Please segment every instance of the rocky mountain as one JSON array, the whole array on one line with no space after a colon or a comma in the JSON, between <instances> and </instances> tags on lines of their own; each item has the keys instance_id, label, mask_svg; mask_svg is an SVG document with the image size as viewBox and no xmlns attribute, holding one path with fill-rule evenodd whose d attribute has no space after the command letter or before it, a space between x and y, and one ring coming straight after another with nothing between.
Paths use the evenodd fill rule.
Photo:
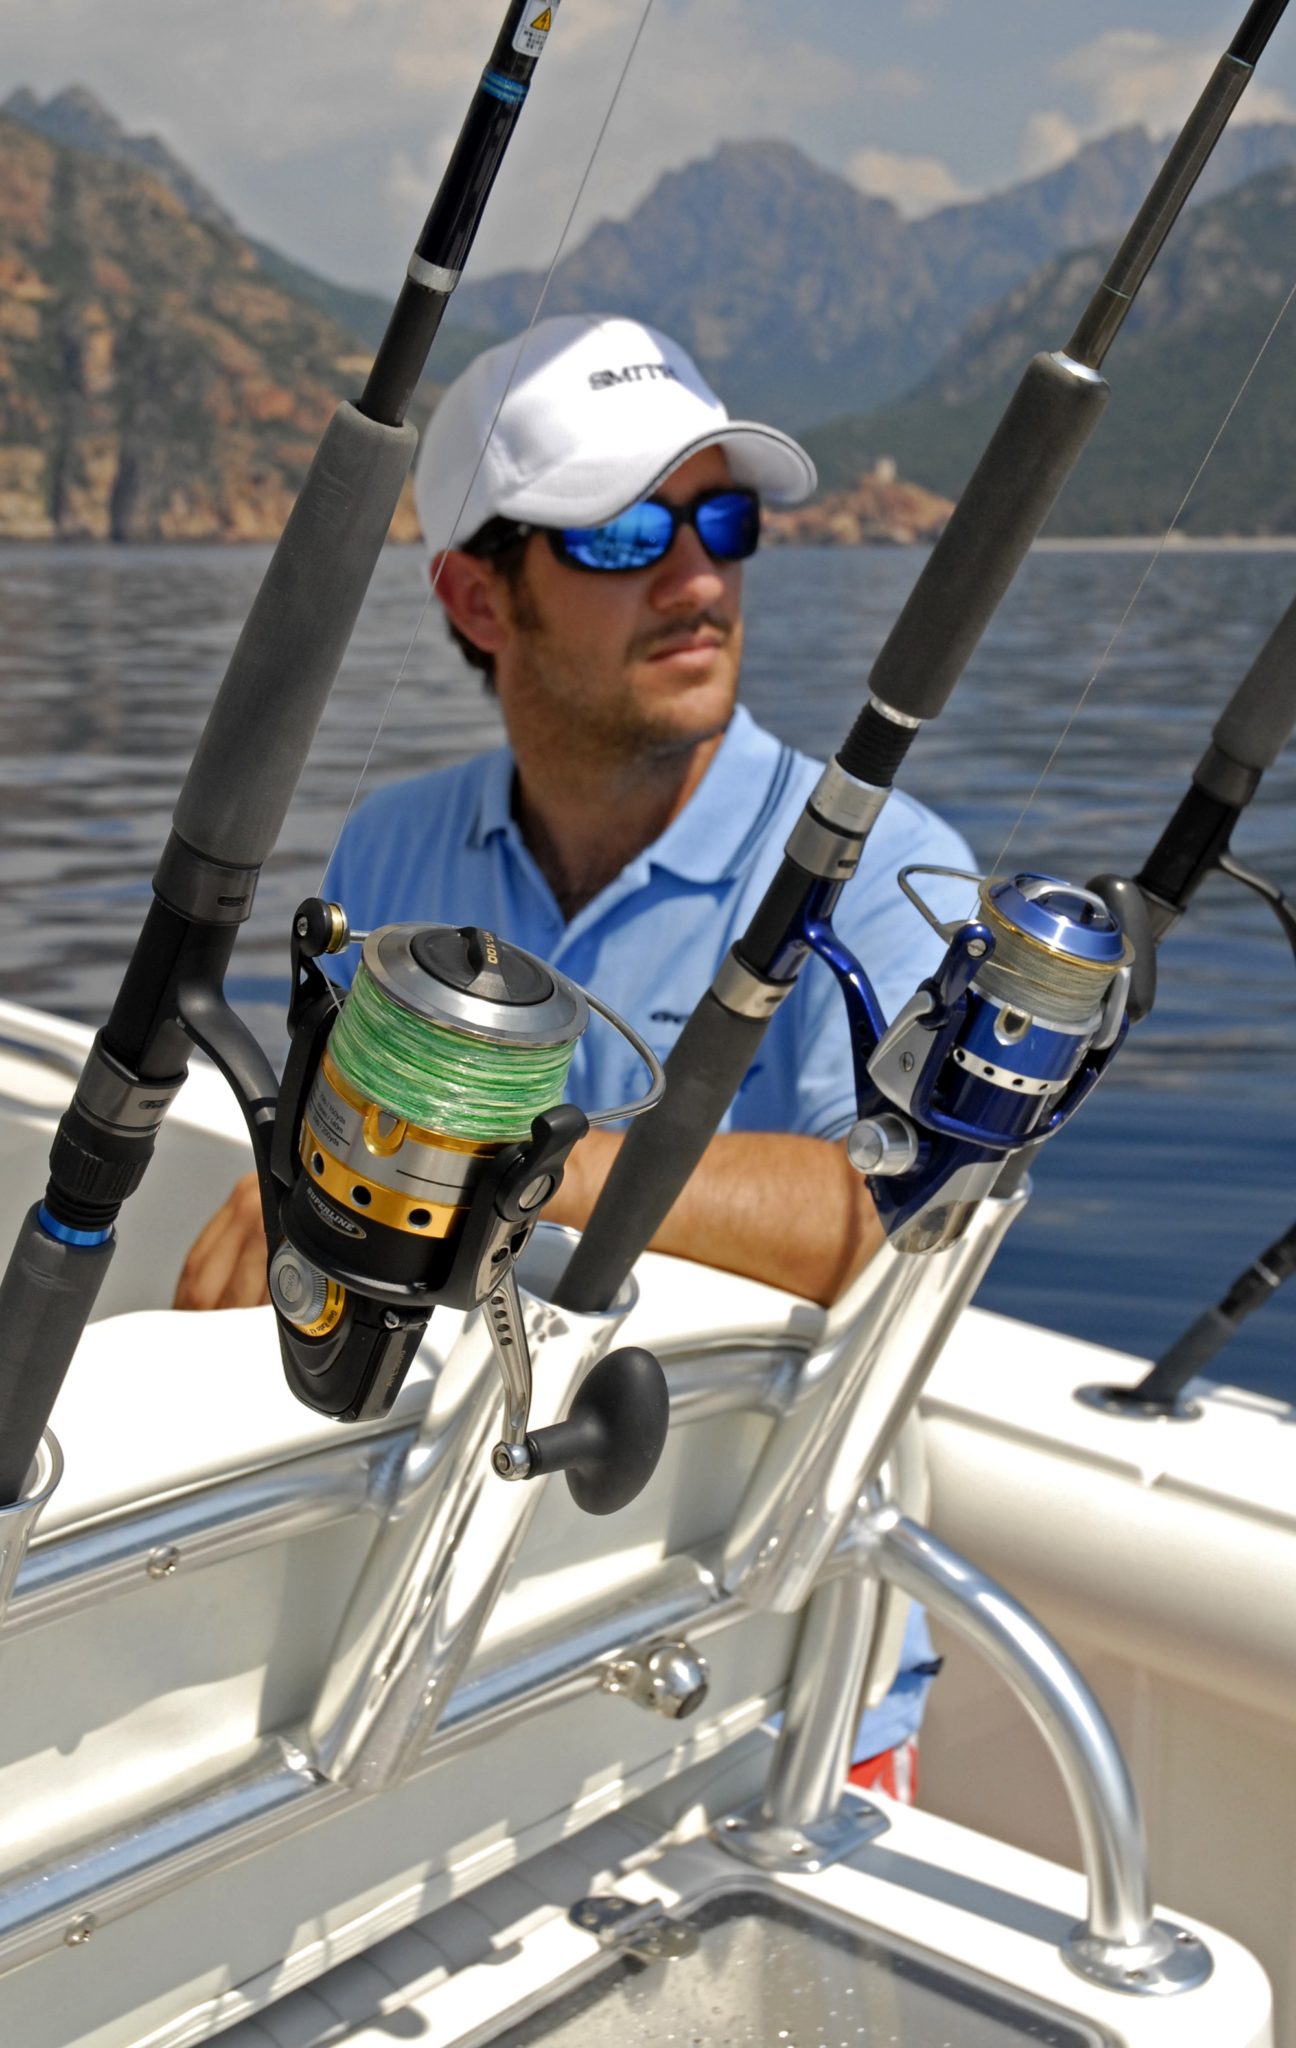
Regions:
<instances>
[{"instance_id":1,"label":"rocky mountain","mask_svg":"<svg viewBox=\"0 0 1296 2048\"><path fill-rule=\"evenodd\" d=\"M654 322L686 343L735 411L762 414L791 429L898 396L930 371L969 319L1063 250L1120 236L1151 183L1165 148L1136 127L1093 142L1060 168L999 194L906 223L889 201L868 197L791 146L767 141L723 145L712 157L665 176L625 222L599 224L556 269L546 300L548 312L619 309ZM1229 188L1271 166L1296 161L1296 124L1279 122L1226 131L1202 180L1202 197ZM482 332L506 334L525 325L535 306L542 274L527 271L463 282L450 319Z\"/></svg>"},{"instance_id":2,"label":"rocky mountain","mask_svg":"<svg viewBox=\"0 0 1296 2048\"><path fill-rule=\"evenodd\" d=\"M1154 267L1106 366L1114 397L1049 524L1053 534L1159 533L1167 526L1292 287L1290 251L1296 244L1296 166L1267 172L1198 208L1180 224ZM1056 258L968 325L958 344L909 398L862 416L835 421L806 437L828 487L842 488L883 455L935 490L956 497L987 439L1027 358L1039 348L1063 345L1112 253L1106 244ZM1296 533L1296 401L1291 384L1296 337L1290 314L1274 335L1181 520L1187 535Z\"/></svg>"},{"instance_id":3,"label":"rocky mountain","mask_svg":"<svg viewBox=\"0 0 1296 2048\"><path fill-rule=\"evenodd\" d=\"M174 187L126 156L95 154L53 142L20 120L0 116L0 533L21 537L152 539L261 538L277 535L336 399L357 386L369 356L340 325L271 283L248 244L227 226L196 217Z\"/></svg>"},{"instance_id":4,"label":"rocky mountain","mask_svg":"<svg viewBox=\"0 0 1296 2048\"><path fill-rule=\"evenodd\" d=\"M662 180L627 222L599 225L556 271L549 308L620 306L659 323L689 343L733 406L790 425L832 416L850 392L889 393L891 402L809 435L831 497L814 513L813 532L836 541L935 532L981 446L1025 353L1061 339L1153 173L1160 148L1135 129L1096 142L1058 170L999 195L911 222L782 143L737 144ZM277 532L331 404L358 382L389 311L382 296L347 289L238 234L221 206L157 138L132 136L82 88L43 101L20 89L0 116L0 534L256 538ZM1214 189L1261 170L1182 224L1119 348L1118 403L1131 432L1105 430L1111 454L1093 455L1066 498L1058 530L1103 531L1157 523L1178 447L1190 447L1279 288L1273 253L1291 227L1285 195L1296 176L1296 123L1227 132L1207 175ZM514 273L461 286L434 361L441 377L454 374L480 347L531 318L539 277ZM1195 505L1188 526L1253 531L1287 521L1288 472L1252 448L1249 475ZM878 492L886 458L937 494L927 503ZM1288 448L1278 399L1275 449Z\"/></svg>"},{"instance_id":5,"label":"rocky mountain","mask_svg":"<svg viewBox=\"0 0 1296 2048\"><path fill-rule=\"evenodd\" d=\"M0 104L0 115L16 120L59 145L137 165L166 185L197 220L233 231L236 223L215 197L159 138L152 135L130 135L98 98L84 87L72 85L43 102L26 87L19 88Z\"/></svg>"}]
</instances>

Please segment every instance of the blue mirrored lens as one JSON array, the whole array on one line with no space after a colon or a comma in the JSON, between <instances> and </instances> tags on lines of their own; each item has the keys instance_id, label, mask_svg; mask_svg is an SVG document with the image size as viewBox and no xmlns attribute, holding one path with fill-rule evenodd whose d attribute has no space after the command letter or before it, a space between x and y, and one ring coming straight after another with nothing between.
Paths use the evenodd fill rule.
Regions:
<instances>
[{"instance_id":1,"label":"blue mirrored lens","mask_svg":"<svg viewBox=\"0 0 1296 2048\"><path fill-rule=\"evenodd\" d=\"M745 559L755 551L759 538L759 508L749 493L719 493L697 505L695 516L696 530L704 546L714 558L724 561Z\"/></svg>"},{"instance_id":2,"label":"blue mirrored lens","mask_svg":"<svg viewBox=\"0 0 1296 2048\"><path fill-rule=\"evenodd\" d=\"M670 547L674 532L674 521L668 508L648 501L632 507L612 521L595 528L562 530L563 548L571 559L587 568L606 570L626 570L646 567L662 559Z\"/></svg>"}]
</instances>

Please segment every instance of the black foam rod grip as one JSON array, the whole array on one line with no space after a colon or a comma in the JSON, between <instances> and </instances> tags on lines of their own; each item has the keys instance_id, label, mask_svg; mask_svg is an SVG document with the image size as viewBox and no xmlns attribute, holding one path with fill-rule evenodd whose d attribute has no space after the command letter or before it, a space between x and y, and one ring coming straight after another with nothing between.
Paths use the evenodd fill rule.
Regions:
<instances>
[{"instance_id":1,"label":"black foam rod grip","mask_svg":"<svg viewBox=\"0 0 1296 2048\"><path fill-rule=\"evenodd\" d=\"M8 1506L22 1497L25 1481L69 1365L95 1303L112 1255L113 1239L92 1247L70 1246L49 1236L39 1223L36 1205L27 1212L0 1288L0 1505Z\"/></svg>"},{"instance_id":2,"label":"black foam rod grip","mask_svg":"<svg viewBox=\"0 0 1296 2048\"><path fill-rule=\"evenodd\" d=\"M868 682L871 694L896 713L926 722L940 712L1046 519L1105 407L1110 389L1101 376L1061 355L1039 354L1030 362L991 440L875 662Z\"/></svg>"},{"instance_id":3,"label":"black foam rod grip","mask_svg":"<svg viewBox=\"0 0 1296 2048\"><path fill-rule=\"evenodd\" d=\"M757 1052L769 1019L744 1017L726 1009L709 990L690 1017L665 1065L666 1093L653 1112L632 1124L582 1238L565 1273L556 1297L560 1306L583 1313L604 1310L615 1297L641 1252L647 1247L698 1164Z\"/></svg>"},{"instance_id":4,"label":"black foam rod grip","mask_svg":"<svg viewBox=\"0 0 1296 2048\"><path fill-rule=\"evenodd\" d=\"M1277 624L1218 719L1213 732L1214 747L1242 767L1262 773L1277 759L1296 724L1296 599ZM1207 769L1209 754L1201 767Z\"/></svg>"},{"instance_id":5,"label":"black foam rod grip","mask_svg":"<svg viewBox=\"0 0 1296 2048\"><path fill-rule=\"evenodd\" d=\"M418 438L414 428L380 425L344 402L327 428L243 628L178 800L173 822L180 839L207 859L233 867L260 868L277 838L387 534Z\"/></svg>"}]
</instances>

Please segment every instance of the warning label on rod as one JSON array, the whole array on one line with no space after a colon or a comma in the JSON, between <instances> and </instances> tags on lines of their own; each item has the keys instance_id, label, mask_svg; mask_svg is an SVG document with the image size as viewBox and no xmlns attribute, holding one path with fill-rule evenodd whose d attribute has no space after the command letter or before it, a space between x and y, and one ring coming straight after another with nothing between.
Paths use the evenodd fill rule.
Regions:
<instances>
[{"instance_id":1,"label":"warning label on rod","mask_svg":"<svg viewBox=\"0 0 1296 2048\"><path fill-rule=\"evenodd\" d=\"M536 0L536 4L526 9L513 38L513 48L527 57L538 58L541 53L558 8L559 0Z\"/></svg>"}]
</instances>

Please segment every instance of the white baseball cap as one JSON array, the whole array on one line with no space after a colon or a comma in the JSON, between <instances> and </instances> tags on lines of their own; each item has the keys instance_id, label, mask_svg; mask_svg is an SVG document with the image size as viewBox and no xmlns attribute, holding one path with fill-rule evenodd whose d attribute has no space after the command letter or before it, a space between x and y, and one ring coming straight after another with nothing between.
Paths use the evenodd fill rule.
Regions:
<instances>
[{"instance_id":1,"label":"white baseball cap","mask_svg":"<svg viewBox=\"0 0 1296 2048\"><path fill-rule=\"evenodd\" d=\"M711 445L725 448L734 480L779 503L797 503L810 495L817 481L814 463L798 443L772 426L731 418L686 352L655 329L618 316L562 315L539 322L525 335L482 353L445 392L424 434L413 485L424 538L433 553L470 537L493 515L549 527L599 525L649 495L690 455Z\"/></svg>"}]
</instances>

